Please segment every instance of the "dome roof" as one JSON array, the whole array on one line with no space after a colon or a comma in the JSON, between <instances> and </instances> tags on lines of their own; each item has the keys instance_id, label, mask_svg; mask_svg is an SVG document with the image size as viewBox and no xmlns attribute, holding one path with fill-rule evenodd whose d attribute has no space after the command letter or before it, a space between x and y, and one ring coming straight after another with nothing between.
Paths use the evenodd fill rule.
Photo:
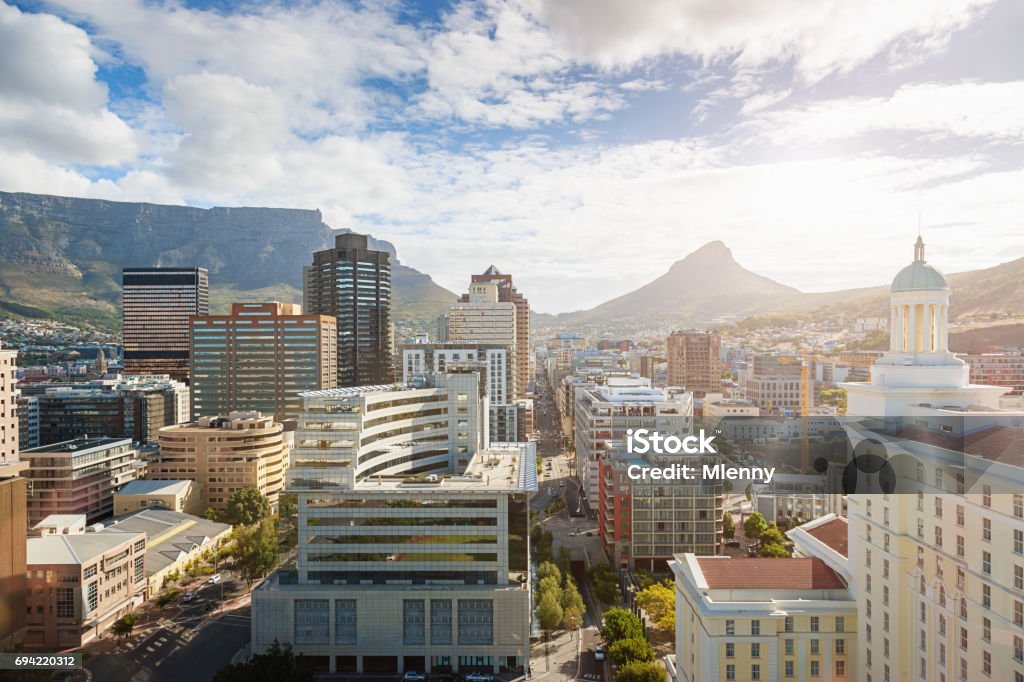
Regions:
<instances>
[{"instance_id":1,"label":"dome roof","mask_svg":"<svg viewBox=\"0 0 1024 682\"><path fill-rule=\"evenodd\" d=\"M925 260L923 240L919 234L915 247L915 260L899 272L894 279L891 286L891 292L939 290L948 290L949 286L945 277L938 269L928 264Z\"/></svg>"},{"instance_id":2,"label":"dome roof","mask_svg":"<svg viewBox=\"0 0 1024 682\"><path fill-rule=\"evenodd\" d=\"M904 268L896 275L891 286L891 292L930 290L944 290L949 288L945 276L936 268L925 262L914 262Z\"/></svg>"}]
</instances>

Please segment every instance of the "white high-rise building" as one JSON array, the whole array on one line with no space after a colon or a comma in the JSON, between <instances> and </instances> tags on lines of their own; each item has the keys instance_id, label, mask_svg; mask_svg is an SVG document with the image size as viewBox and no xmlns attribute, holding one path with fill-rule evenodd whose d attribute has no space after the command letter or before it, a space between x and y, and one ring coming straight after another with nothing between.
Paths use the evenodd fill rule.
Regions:
<instances>
[{"instance_id":1,"label":"white high-rise building","mask_svg":"<svg viewBox=\"0 0 1024 682\"><path fill-rule=\"evenodd\" d=\"M11 350L4 350L0 346L0 463L17 461L19 449L19 428L17 412L17 403L18 393L16 388L14 375L17 351Z\"/></svg>"},{"instance_id":2,"label":"white high-rise building","mask_svg":"<svg viewBox=\"0 0 1024 682\"><path fill-rule=\"evenodd\" d=\"M949 286L943 274L925 261L924 244L919 237L913 262L896 275L891 288L890 350L871 367L871 383L846 383L849 416L863 418L861 425L849 427L855 455L873 455L892 472L893 490L887 493L849 495L849 564L858 610L860 679L872 682L895 680L957 681L964 680L1024 680L1024 413L999 409L999 399L1009 388L970 384L968 365L948 351Z\"/></svg>"}]
</instances>

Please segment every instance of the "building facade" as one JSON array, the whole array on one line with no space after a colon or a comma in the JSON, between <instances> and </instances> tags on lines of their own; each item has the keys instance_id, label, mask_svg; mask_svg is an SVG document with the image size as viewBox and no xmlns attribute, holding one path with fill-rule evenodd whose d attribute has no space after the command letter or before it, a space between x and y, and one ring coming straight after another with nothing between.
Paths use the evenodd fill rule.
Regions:
<instances>
[{"instance_id":1,"label":"building facade","mask_svg":"<svg viewBox=\"0 0 1024 682\"><path fill-rule=\"evenodd\" d=\"M178 381L189 382L189 317L195 315L207 315L209 311L209 287L207 270L202 268L124 268L122 274L122 287L124 370L126 374L165 374Z\"/></svg>"},{"instance_id":2,"label":"building facade","mask_svg":"<svg viewBox=\"0 0 1024 682\"><path fill-rule=\"evenodd\" d=\"M202 501L201 484L192 480L158 480L145 479L130 482L114 494L114 516L151 508L165 509L185 514L201 516L205 510Z\"/></svg>"},{"instance_id":3,"label":"building facade","mask_svg":"<svg viewBox=\"0 0 1024 682\"><path fill-rule=\"evenodd\" d=\"M369 249L367 235L345 233L336 236L334 248L313 253L313 264L304 268L303 307L307 314L332 316L336 319L337 341L337 386L342 387L384 384L392 380L391 354L392 350L392 278L390 257L387 252Z\"/></svg>"},{"instance_id":4,"label":"building facade","mask_svg":"<svg viewBox=\"0 0 1024 682\"><path fill-rule=\"evenodd\" d=\"M348 488L324 488L307 480L291 479L290 489L298 495L299 551L296 572L277 572L253 591L252 650L263 650L275 640L288 643L322 669L334 672L375 673L439 673L447 671L524 674L529 661L531 610L529 570L529 495L537 489L534 444L509 444L476 452L463 468L435 474L415 475L416 464L396 461L394 469L405 474L367 478Z\"/></svg>"},{"instance_id":5,"label":"building facade","mask_svg":"<svg viewBox=\"0 0 1024 682\"><path fill-rule=\"evenodd\" d=\"M237 490L248 487L255 488L270 501L272 509L277 510L288 464L288 447L285 442L283 425L256 411L238 411L225 416L201 417L197 421L162 428L159 433L159 452L148 460L148 479L169 480L189 479L199 484L203 510L209 508L221 512L226 511L230 496Z\"/></svg>"},{"instance_id":6,"label":"building facade","mask_svg":"<svg viewBox=\"0 0 1024 682\"><path fill-rule=\"evenodd\" d=\"M146 469L130 439L95 437L89 436L38 447L21 452L21 458L30 465L23 474L30 480L32 491L28 501L28 514L30 523L35 523L52 514L84 514L90 523L113 514L113 494L123 486L145 475Z\"/></svg>"},{"instance_id":7,"label":"building facade","mask_svg":"<svg viewBox=\"0 0 1024 682\"><path fill-rule=\"evenodd\" d=\"M1011 352L975 354L958 354L959 357L967 363L970 372L969 376L971 383L1011 388L1007 395L1024 395L1024 352L1020 351ZM1020 343L1024 347L1024 339Z\"/></svg>"},{"instance_id":8,"label":"building facade","mask_svg":"<svg viewBox=\"0 0 1024 682\"><path fill-rule=\"evenodd\" d=\"M717 393L721 391L722 368L720 359L721 351L721 338L716 332L693 329L673 332L666 340L666 348L668 364L668 385L682 387L693 393L695 398L701 399L708 393Z\"/></svg>"},{"instance_id":9,"label":"building facade","mask_svg":"<svg viewBox=\"0 0 1024 682\"><path fill-rule=\"evenodd\" d=\"M20 475L26 465L9 461L0 462L0 653L18 649L24 637L27 607L25 586L26 568L26 542L28 523L27 511L28 481Z\"/></svg>"},{"instance_id":10,"label":"building facade","mask_svg":"<svg viewBox=\"0 0 1024 682\"><path fill-rule=\"evenodd\" d=\"M498 302L513 303L515 310L515 347L517 355L517 396L526 397L532 375L530 357L530 308L527 298L515 288L511 275L501 273L493 264L482 274L471 276L471 292L462 295L462 302L470 301L473 284L489 283L497 286ZM461 339L448 337L448 340L456 341Z\"/></svg>"},{"instance_id":11,"label":"building facade","mask_svg":"<svg viewBox=\"0 0 1024 682\"><path fill-rule=\"evenodd\" d=\"M78 534L57 533L27 539L27 624L24 643L26 649L52 652L80 647L105 633L117 619L132 611L144 601L147 583L145 571L146 549L146 534L141 532L90 532Z\"/></svg>"},{"instance_id":12,"label":"building facade","mask_svg":"<svg viewBox=\"0 0 1024 682\"><path fill-rule=\"evenodd\" d=\"M338 379L337 352L338 334L336 318L326 315L303 315L299 305L276 303L234 303L229 315L193 317L190 321L190 345L192 388L192 418L255 409L279 421L297 416L301 408L300 392L336 387Z\"/></svg>"},{"instance_id":13,"label":"building facade","mask_svg":"<svg viewBox=\"0 0 1024 682\"><path fill-rule=\"evenodd\" d=\"M11 350L4 350L0 344L0 463L17 461L20 447L19 434L18 399L18 392L16 386L15 374L17 351Z\"/></svg>"},{"instance_id":14,"label":"building facade","mask_svg":"<svg viewBox=\"0 0 1024 682\"><path fill-rule=\"evenodd\" d=\"M844 580L821 558L777 558L737 559L681 554L671 564L676 590L676 633L675 656L669 666L679 682L733 681L737 682L799 680L862 680L857 668L859 655L857 605Z\"/></svg>"},{"instance_id":15,"label":"building facade","mask_svg":"<svg viewBox=\"0 0 1024 682\"><path fill-rule=\"evenodd\" d=\"M21 450L40 446L40 410L38 396L19 396L17 400L19 429L19 441Z\"/></svg>"}]
</instances>

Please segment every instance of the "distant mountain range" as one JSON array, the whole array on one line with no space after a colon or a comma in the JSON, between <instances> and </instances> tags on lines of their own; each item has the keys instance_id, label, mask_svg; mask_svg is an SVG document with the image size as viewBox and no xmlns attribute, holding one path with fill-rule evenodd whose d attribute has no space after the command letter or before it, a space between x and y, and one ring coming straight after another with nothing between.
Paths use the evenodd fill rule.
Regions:
<instances>
[{"instance_id":1,"label":"distant mountain range","mask_svg":"<svg viewBox=\"0 0 1024 682\"><path fill-rule=\"evenodd\" d=\"M210 270L212 309L223 312L231 301L260 300L301 301L301 267L311 261L311 252L330 246L337 231L325 224L319 211L269 208L198 208L0 192L0 314L55 318L80 325L88 323L107 330L119 330L120 269L125 266L202 266ZM666 273L634 291L584 311L534 317L546 327L563 329L708 325L717 320L780 316L837 319L887 315L888 286L806 294L743 268L722 241L712 241L672 265ZM998 317L1024 315L1024 257L992 268L948 275L953 289L952 316ZM371 238L371 245L392 254L395 323L426 328L457 296L434 282L429 275L398 263L392 243Z\"/></svg>"},{"instance_id":2,"label":"distant mountain range","mask_svg":"<svg viewBox=\"0 0 1024 682\"><path fill-rule=\"evenodd\" d=\"M270 208L199 208L0 192L0 314L50 318L112 330L119 330L120 270L126 266L200 266L210 271L212 310L224 311L232 301L273 300L301 303L302 267L312 262L312 252L330 246L337 231L325 224L319 211ZM392 260L395 323L426 324L458 297L433 281L430 276L398 262L394 245L371 237L370 247L390 252Z\"/></svg>"},{"instance_id":3,"label":"distant mountain range","mask_svg":"<svg viewBox=\"0 0 1024 682\"><path fill-rule=\"evenodd\" d=\"M547 325L563 328L626 325L642 322L647 324L706 325L716 320L797 315L818 319L844 319L888 315L889 285L821 293L804 293L743 268L722 241L712 241L674 263L665 274L638 289L587 310L538 318ZM952 288L951 313L952 317L1024 315L1024 257L991 268L947 275Z\"/></svg>"}]
</instances>

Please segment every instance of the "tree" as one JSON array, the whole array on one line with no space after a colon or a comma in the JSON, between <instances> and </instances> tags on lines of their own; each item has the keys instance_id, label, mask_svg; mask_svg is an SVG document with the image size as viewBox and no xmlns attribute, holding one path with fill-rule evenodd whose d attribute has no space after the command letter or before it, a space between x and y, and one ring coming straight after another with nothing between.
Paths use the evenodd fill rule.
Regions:
<instances>
[{"instance_id":1,"label":"tree","mask_svg":"<svg viewBox=\"0 0 1024 682\"><path fill-rule=\"evenodd\" d=\"M212 682L313 682L314 678L313 665L301 655L295 656L290 643L282 645L276 640L263 654L254 654L250 660L221 668L215 675Z\"/></svg>"},{"instance_id":2,"label":"tree","mask_svg":"<svg viewBox=\"0 0 1024 682\"><path fill-rule=\"evenodd\" d=\"M617 607L614 607L605 612L601 632L604 639L610 644L620 640L643 636L643 629L640 619L628 610Z\"/></svg>"},{"instance_id":3,"label":"tree","mask_svg":"<svg viewBox=\"0 0 1024 682\"><path fill-rule=\"evenodd\" d=\"M127 637L131 635L135 625L139 618L138 614L134 612L130 612L116 621L111 628L112 632L120 637Z\"/></svg>"},{"instance_id":4,"label":"tree","mask_svg":"<svg viewBox=\"0 0 1024 682\"><path fill-rule=\"evenodd\" d=\"M574 609L581 618L586 611L586 608L582 597L574 581L570 578L563 589L561 597L561 604L564 610Z\"/></svg>"},{"instance_id":5,"label":"tree","mask_svg":"<svg viewBox=\"0 0 1024 682\"><path fill-rule=\"evenodd\" d=\"M283 519L289 518L293 516L297 513L297 495L294 493L282 493L279 498L279 516Z\"/></svg>"},{"instance_id":6,"label":"tree","mask_svg":"<svg viewBox=\"0 0 1024 682\"><path fill-rule=\"evenodd\" d=\"M752 499L752 484L748 483L745 489L745 497L747 501L751 501Z\"/></svg>"},{"instance_id":7,"label":"tree","mask_svg":"<svg viewBox=\"0 0 1024 682\"><path fill-rule=\"evenodd\" d=\"M760 538L762 545L773 544L784 546L786 542L786 538L782 531L779 529L775 523L770 523L761 534Z\"/></svg>"},{"instance_id":8,"label":"tree","mask_svg":"<svg viewBox=\"0 0 1024 682\"><path fill-rule=\"evenodd\" d=\"M254 487L246 487L236 490L229 498L227 508L228 517L232 523L248 526L254 525L270 515L271 510L269 500Z\"/></svg>"},{"instance_id":9,"label":"tree","mask_svg":"<svg viewBox=\"0 0 1024 682\"><path fill-rule=\"evenodd\" d=\"M759 551L759 555L762 557L771 558L788 558L789 554L785 547L781 545L773 543L769 543L762 546Z\"/></svg>"},{"instance_id":10,"label":"tree","mask_svg":"<svg viewBox=\"0 0 1024 682\"><path fill-rule=\"evenodd\" d=\"M537 615L539 623L544 630L549 631L557 628L562 624L563 618L563 609L558 603L556 596L550 593L546 593L541 598L537 608Z\"/></svg>"},{"instance_id":11,"label":"tree","mask_svg":"<svg viewBox=\"0 0 1024 682\"><path fill-rule=\"evenodd\" d=\"M563 608L563 621L562 625L564 629L571 632L577 628L582 622L582 612L578 610L575 606L571 606Z\"/></svg>"},{"instance_id":12,"label":"tree","mask_svg":"<svg viewBox=\"0 0 1024 682\"><path fill-rule=\"evenodd\" d=\"M221 516L219 512L212 508L209 507L204 511L203 516L206 520L215 521L219 521Z\"/></svg>"},{"instance_id":13,"label":"tree","mask_svg":"<svg viewBox=\"0 0 1024 682\"><path fill-rule=\"evenodd\" d=\"M624 665L618 668L614 678L615 682L664 682L666 676L665 669L654 663L636 661Z\"/></svg>"},{"instance_id":14,"label":"tree","mask_svg":"<svg viewBox=\"0 0 1024 682\"><path fill-rule=\"evenodd\" d=\"M161 594L156 600L156 604L162 609L177 599L180 593L178 589L170 589Z\"/></svg>"},{"instance_id":15,"label":"tree","mask_svg":"<svg viewBox=\"0 0 1024 682\"><path fill-rule=\"evenodd\" d=\"M538 580L542 580L547 577L554 577L560 584L561 580L561 572L558 566L548 561L546 561L539 564L537 571Z\"/></svg>"},{"instance_id":16,"label":"tree","mask_svg":"<svg viewBox=\"0 0 1024 682\"><path fill-rule=\"evenodd\" d=\"M655 584L641 591L637 596L637 603L651 618L655 625L661 629L675 632L675 591L674 586L669 580L663 583Z\"/></svg>"},{"instance_id":17,"label":"tree","mask_svg":"<svg viewBox=\"0 0 1024 682\"><path fill-rule=\"evenodd\" d=\"M235 546L235 556L242 577L250 589L254 580L261 578L276 567L279 560L279 547L275 527L271 519L265 519L257 526L246 527L238 529Z\"/></svg>"},{"instance_id":18,"label":"tree","mask_svg":"<svg viewBox=\"0 0 1024 682\"><path fill-rule=\"evenodd\" d=\"M735 524L732 516L730 512L726 511L723 516L723 537L727 540L732 540L735 536Z\"/></svg>"},{"instance_id":19,"label":"tree","mask_svg":"<svg viewBox=\"0 0 1024 682\"><path fill-rule=\"evenodd\" d=\"M558 579L554 576L548 576L539 581L537 590L540 598L547 594L553 595L556 601L560 603L562 590Z\"/></svg>"},{"instance_id":20,"label":"tree","mask_svg":"<svg viewBox=\"0 0 1024 682\"><path fill-rule=\"evenodd\" d=\"M744 532L747 538L754 540L760 539L763 532L767 529L768 525L763 515L758 512L754 512L748 516L744 522Z\"/></svg>"},{"instance_id":21,"label":"tree","mask_svg":"<svg viewBox=\"0 0 1024 682\"><path fill-rule=\"evenodd\" d=\"M650 645L647 640L641 637L637 637L619 640L609 645L608 654L615 663L619 665L624 665L635 661L646 662L653 662L654 658L654 653Z\"/></svg>"},{"instance_id":22,"label":"tree","mask_svg":"<svg viewBox=\"0 0 1024 682\"><path fill-rule=\"evenodd\" d=\"M608 604L618 603L620 597L619 590L619 583L617 575L612 570L610 564L604 562L593 565L589 572L589 576L594 587L594 591L601 600Z\"/></svg>"}]
</instances>

